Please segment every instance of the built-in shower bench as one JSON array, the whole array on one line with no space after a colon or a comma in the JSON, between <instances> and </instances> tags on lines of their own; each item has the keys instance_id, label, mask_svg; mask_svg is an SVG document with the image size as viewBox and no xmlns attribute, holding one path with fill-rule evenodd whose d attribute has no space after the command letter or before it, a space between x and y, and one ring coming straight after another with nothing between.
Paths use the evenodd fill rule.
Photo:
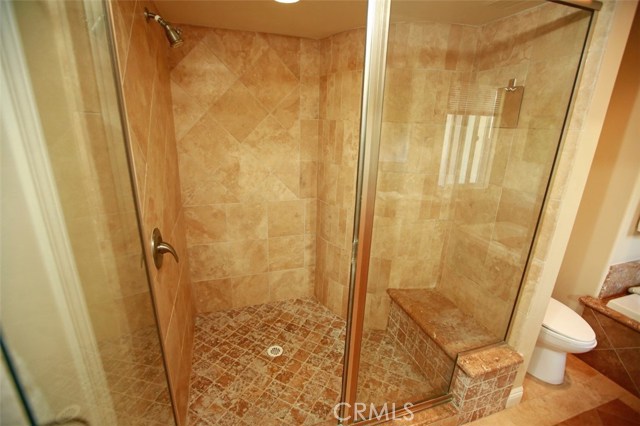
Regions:
<instances>
[{"instance_id":1,"label":"built-in shower bench","mask_svg":"<svg viewBox=\"0 0 640 426\"><path fill-rule=\"evenodd\" d=\"M492 334L472 317L462 312L455 304L435 290L431 289L388 289L388 294L394 303L439 347L444 351L451 360L455 360L458 354L473 349L485 346L501 340Z\"/></svg>"},{"instance_id":2,"label":"built-in shower bench","mask_svg":"<svg viewBox=\"0 0 640 426\"><path fill-rule=\"evenodd\" d=\"M452 395L454 404L459 411L460 424L485 416L503 409L509 396L519 366L523 360L520 355L481 325L472 317L461 311L455 304L434 289L390 289L386 291L392 300L387 331L412 358L418 367L435 388L446 394L448 390Z\"/></svg>"}]
</instances>

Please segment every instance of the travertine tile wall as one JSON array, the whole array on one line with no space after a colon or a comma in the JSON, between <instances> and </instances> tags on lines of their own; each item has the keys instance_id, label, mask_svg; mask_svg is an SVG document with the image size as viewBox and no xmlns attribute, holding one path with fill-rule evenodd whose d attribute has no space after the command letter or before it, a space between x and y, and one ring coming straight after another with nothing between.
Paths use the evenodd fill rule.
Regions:
<instances>
[{"instance_id":1,"label":"travertine tile wall","mask_svg":"<svg viewBox=\"0 0 640 426\"><path fill-rule=\"evenodd\" d=\"M505 87L511 78L517 78L517 84L526 86L519 121L516 129L494 128L493 141L494 148L489 179L485 187L457 186L454 194L455 206L440 280L436 288L498 337L504 336L508 324L548 181L578 65L589 19L586 12L550 3L534 9L485 25L481 29L474 66L474 84L479 87Z\"/></svg>"},{"instance_id":2,"label":"travertine tile wall","mask_svg":"<svg viewBox=\"0 0 640 426\"><path fill-rule=\"evenodd\" d=\"M364 30L353 30L334 35L321 41L320 88L318 134L317 239L317 265L315 283L315 297L339 316L345 319L347 306L355 195L356 172L359 137L361 86L364 52Z\"/></svg>"},{"instance_id":3,"label":"travertine tile wall","mask_svg":"<svg viewBox=\"0 0 640 426\"><path fill-rule=\"evenodd\" d=\"M182 207L169 75L168 53L169 47L161 27L144 19L144 8L155 10L154 3L145 1L114 1L110 3L113 13L117 56L123 89L129 136L144 237L148 242L153 228L157 227L162 231L164 239L174 246L181 258L178 264L170 256L166 256L161 270L156 270L152 260L147 257L151 277L162 341L171 389L178 414L178 421L183 425L186 418L193 339L193 309L188 255L186 241L185 215Z\"/></svg>"},{"instance_id":4,"label":"travertine tile wall","mask_svg":"<svg viewBox=\"0 0 640 426\"><path fill-rule=\"evenodd\" d=\"M368 291L366 327L385 328L389 303L385 290L389 288L436 288L500 338L504 336L520 281L562 126L588 21L584 12L554 4L546 5L478 27L429 23L396 24L391 26L390 35L372 252ZM493 127L486 162L480 163L480 179L475 183L439 184L447 114L491 115L493 109L474 99L507 86L511 77L526 88L518 128L508 129ZM461 167L459 158L455 167L456 177ZM460 133L467 131L464 121Z\"/></svg>"},{"instance_id":5,"label":"travertine tile wall","mask_svg":"<svg viewBox=\"0 0 640 426\"><path fill-rule=\"evenodd\" d=\"M374 328L385 329L390 305L386 288L433 288L440 276L442 254L451 213L452 186L438 186L438 178L445 131L444 127L449 99L455 88L470 81L479 28L452 24L426 23L397 23L390 27L380 155L372 250L367 299L366 326Z\"/></svg>"},{"instance_id":6,"label":"travertine tile wall","mask_svg":"<svg viewBox=\"0 0 640 426\"><path fill-rule=\"evenodd\" d=\"M550 162L553 156L565 103L551 96L568 98L572 71L562 62L566 77L545 83L558 59L576 60L581 38L572 36L578 18L556 15L570 9L549 5L480 28L429 23L393 25L390 34L389 62L372 263L367 309L368 327L385 328L389 304L384 291L388 287L434 287L441 276L439 288L499 335L503 332L513 301L535 219ZM204 311L254 304L312 293L336 313L344 314L346 304L356 152L363 31L350 31L319 42L271 35L189 27L191 41L172 58L172 85L183 176L182 186L198 309ZM515 76L535 102L525 101L519 128L494 131L494 151L488 182L472 187L438 187L437 181L444 129L442 123L451 104L452 90L464 84L500 88ZM565 39L574 38L544 57L540 54L557 45L555 37ZM491 38L513 33L511 27L519 27L519 35L504 40ZM215 76L216 85L202 80L204 73ZM525 80L530 68L537 74Z\"/></svg>"},{"instance_id":7,"label":"travertine tile wall","mask_svg":"<svg viewBox=\"0 0 640 426\"><path fill-rule=\"evenodd\" d=\"M313 295L315 262L317 141L320 50L318 41L275 35L184 26L186 45L173 51L171 59L171 86L180 164L182 190L191 273L198 313Z\"/></svg>"},{"instance_id":8,"label":"travertine tile wall","mask_svg":"<svg viewBox=\"0 0 640 426\"><path fill-rule=\"evenodd\" d=\"M338 34L323 40L313 40L258 33L194 27L185 27L189 37L182 48L171 53L171 79L181 171L183 200L187 222L187 234L194 290L198 312L204 312L314 295L337 314L345 315L355 190L362 63L364 52L364 30L356 30Z\"/></svg>"}]
</instances>

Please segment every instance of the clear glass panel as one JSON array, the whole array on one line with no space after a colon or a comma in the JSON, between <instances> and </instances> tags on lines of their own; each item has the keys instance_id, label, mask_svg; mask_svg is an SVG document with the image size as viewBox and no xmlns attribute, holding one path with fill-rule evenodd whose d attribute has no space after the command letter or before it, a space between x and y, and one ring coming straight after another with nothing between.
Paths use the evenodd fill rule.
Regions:
<instances>
[{"instance_id":1,"label":"clear glass panel","mask_svg":"<svg viewBox=\"0 0 640 426\"><path fill-rule=\"evenodd\" d=\"M94 1L32 2L17 1L12 4L44 137L44 141L64 222L64 233L68 234L71 255L66 265L71 265L70 279L61 282L49 273L50 257L58 262L64 258L41 252L38 234L28 219L29 200L15 184L18 175L11 157L3 157L3 258L2 316L3 338L38 424L73 418L93 424L173 424L173 415L143 257L116 93L103 3Z\"/></svg>"},{"instance_id":2,"label":"clear glass panel","mask_svg":"<svg viewBox=\"0 0 640 426\"><path fill-rule=\"evenodd\" d=\"M293 6L269 2L194 2L189 5L191 15L215 16L190 23L187 15L171 9L180 3L157 4L167 21L178 15L186 44L169 52L169 69L186 226L192 285L197 307L190 403L191 421L215 424L313 424L334 420L333 409L340 399L354 208L365 30L366 2L302 1Z\"/></svg>"},{"instance_id":3,"label":"clear glass panel","mask_svg":"<svg viewBox=\"0 0 640 426\"><path fill-rule=\"evenodd\" d=\"M554 3L409 2L392 1L382 129L372 246L357 401L369 404L416 402L446 394L458 353L504 340L532 243L556 155L590 20L590 13Z\"/></svg>"}]
</instances>

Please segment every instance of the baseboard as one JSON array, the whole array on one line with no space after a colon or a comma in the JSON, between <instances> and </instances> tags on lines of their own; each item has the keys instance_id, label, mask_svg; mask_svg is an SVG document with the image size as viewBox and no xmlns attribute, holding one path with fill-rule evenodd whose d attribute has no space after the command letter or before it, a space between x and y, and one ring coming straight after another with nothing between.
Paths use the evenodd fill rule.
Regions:
<instances>
[{"instance_id":1,"label":"baseboard","mask_svg":"<svg viewBox=\"0 0 640 426\"><path fill-rule=\"evenodd\" d=\"M523 396L523 386L519 386L519 387L514 388L511 390L507 400L505 408L509 408L519 404Z\"/></svg>"}]
</instances>

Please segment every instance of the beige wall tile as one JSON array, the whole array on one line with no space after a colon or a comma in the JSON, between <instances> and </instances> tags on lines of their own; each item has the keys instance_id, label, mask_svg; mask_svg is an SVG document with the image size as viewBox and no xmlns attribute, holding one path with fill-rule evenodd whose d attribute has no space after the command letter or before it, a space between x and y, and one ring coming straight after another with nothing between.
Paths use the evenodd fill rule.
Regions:
<instances>
[{"instance_id":1,"label":"beige wall tile","mask_svg":"<svg viewBox=\"0 0 640 426\"><path fill-rule=\"evenodd\" d=\"M317 204L318 204L316 199L305 200L305 221L304 228L305 234L315 234L317 229Z\"/></svg>"},{"instance_id":2,"label":"beige wall tile","mask_svg":"<svg viewBox=\"0 0 640 426\"><path fill-rule=\"evenodd\" d=\"M254 274L268 271L268 245L267 240L248 240L245 241L229 243L230 262L229 269L232 276L237 276L247 274Z\"/></svg>"},{"instance_id":3,"label":"beige wall tile","mask_svg":"<svg viewBox=\"0 0 640 426\"><path fill-rule=\"evenodd\" d=\"M234 83L237 77L216 55L213 55L207 44L203 42L197 45L191 51L171 72L171 77L174 82L187 93L205 107L209 106L223 95Z\"/></svg>"},{"instance_id":4,"label":"beige wall tile","mask_svg":"<svg viewBox=\"0 0 640 426\"><path fill-rule=\"evenodd\" d=\"M243 240L241 241L216 243L207 245L197 245L189 248L191 276L194 281L201 281L260 273L268 270L267 256L268 258L267 240Z\"/></svg>"},{"instance_id":5,"label":"beige wall tile","mask_svg":"<svg viewBox=\"0 0 640 426\"><path fill-rule=\"evenodd\" d=\"M313 120L303 119L300 123L300 157L302 161L315 161L318 157L318 131L319 133L318 124L318 120Z\"/></svg>"},{"instance_id":6,"label":"beige wall tile","mask_svg":"<svg viewBox=\"0 0 640 426\"><path fill-rule=\"evenodd\" d=\"M238 76L242 75L245 71L251 67L255 62L268 48L264 35L250 32L203 29L207 32L203 42L210 50Z\"/></svg>"},{"instance_id":7,"label":"beige wall tile","mask_svg":"<svg viewBox=\"0 0 640 426\"><path fill-rule=\"evenodd\" d=\"M214 103L210 110L211 113L215 115L215 119L232 135L239 141L243 141L262 120L267 115L267 111L256 99L242 82L237 81Z\"/></svg>"},{"instance_id":8,"label":"beige wall tile","mask_svg":"<svg viewBox=\"0 0 640 426\"><path fill-rule=\"evenodd\" d=\"M256 275L269 269L296 268L315 265L315 231L316 163L318 148L318 107L320 50L318 42L287 37L246 32L192 27L195 39L189 42L185 54L172 55L173 69L170 76L174 86L174 108L177 114L184 114L184 120L176 130L183 191L190 231L199 236L190 237L188 251L193 254L190 267L195 281L207 283ZM214 73L219 82L194 77L196 73L207 69ZM194 286L196 300L206 300L204 295L211 286ZM204 115L200 109L209 105L213 105ZM310 279L305 275L302 285L307 286ZM195 93L200 83L207 86Z\"/></svg>"},{"instance_id":9,"label":"beige wall tile","mask_svg":"<svg viewBox=\"0 0 640 426\"><path fill-rule=\"evenodd\" d=\"M298 195L300 191L300 167L299 150L300 144L297 129L286 129L280 124L276 118L269 116L258 125L258 127L244 140L244 146L250 147L251 153L271 172L273 176L280 180L293 194Z\"/></svg>"},{"instance_id":10,"label":"beige wall tile","mask_svg":"<svg viewBox=\"0 0 640 426\"><path fill-rule=\"evenodd\" d=\"M300 181L299 185L300 189L300 198L316 198L317 190L317 162L313 161L305 161L300 163Z\"/></svg>"},{"instance_id":11,"label":"beige wall tile","mask_svg":"<svg viewBox=\"0 0 640 426\"><path fill-rule=\"evenodd\" d=\"M383 293L386 287L435 286L446 294L470 287L469 296L453 295L455 300L498 335L508 322L507 306L513 303L523 266L522 260L529 247L557 143L571 85L569 74L575 75L573 56L580 50L573 35L581 20L575 13L571 16L558 15L554 7L541 7L477 28L443 24L394 24L390 26L387 75L373 240L369 290L374 298ZM446 114L458 113L462 104L454 99L458 90L469 83L472 91L478 87L490 90L504 86L511 77L526 86L518 129L493 129L492 147L486 169L488 183L439 187L437 173L442 155ZM329 205L333 202L331 168L320 164L318 170L318 198ZM319 223L318 238L333 238L331 209L320 204ZM332 97L334 82L329 78L326 83L327 99ZM552 84L542 84L552 74L559 76ZM327 105L327 114L335 113L335 106ZM329 151L321 145L321 159ZM463 115L472 113L467 102ZM559 43L563 36L568 38L568 44ZM331 257L331 248L327 245L326 256ZM550 57L541 52L550 49ZM549 21L559 24L550 28Z\"/></svg>"},{"instance_id":12,"label":"beige wall tile","mask_svg":"<svg viewBox=\"0 0 640 426\"><path fill-rule=\"evenodd\" d=\"M190 246L188 250L190 270L192 278L194 282L223 278L230 276L230 250L229 243L223 242L214 244Z\"/></svg>"},{"instance_id":13,"label":"beige wall tile","mask_svg":"<svg viewBox=\"0 0 640 426\"><path fill-rule=\"evenodd\" d=\"M207 108L198 102L198 100L190 95L176 83L172 80L171 85L171 89L173 110L173 114L175 118L175 131L177 140L181 139L202 116L206 112Z\"/></svg>"},{"instance_id":14,"label":"beige wall tile","mask_svg":"<svg viewBox=\"0 0 640 426\"><path fill-rule=\"evenodd\" d=\"M226 208L222 205L211 205L209 206L203 206L185 207L184 211L187 229L187 237L189 245L204 244L228 240Z\"/></svg>"},{"instance_id":15,"label":"beige wall tile","mask_svg":"<svg viewBox=\"0 0 640 426\"><path fill-rule=\"evenodd\" d=\"M268 274L269 278L269 286L272 300L284 300L294 298L310 297L312 294L312 288L308 282L308 270L300 268L292 270L271 272Z\"/></svg>"},{"instance_id":16,"label":"beige wall tile","mask_svg":"<svg viewBox=\"0 0 640 426\"><path fill-rule=\"evenodd\" d=\"M301 235L295 235L297 236L277 237L269 238L268 243L268 253L269 271L274 271L300 268L305 266L305 236Z\"/></svg>"},{"instance_id":17,"label":"beige wall tile","mask_svg":"<svg viewBox=\"0 0 640 426\"><path fill-rule=\"evenodd\" d=\"M283 201L269 203L268 208L268 230L269 237L274 237L292 235L300 235L304 234L304 213L305 207L303 201Z\"/></svg>"},{"instance_id":18,"label":"beige wall tile","mask_svg":"<svg viewBox=\"0 0 640 426\"><path fill-rule=\"evenodd\" d=\"M536 221L538 197L525 192L513 190L505 187L502 191L496 219L497 222L507 222L527 228L532 227Z\"/></svg>"},{"instance_id":19,"label":"beige wall tile","mask_svg":"<svg viewBox=\"0 0 640 426\"><path fill-rule=\"evenodd\" d=\"M266 239L268 236L268 228L267 203L243 203L241 204L226 204L228 240L231 241L261 239Z\"/></svg>"},{"instance_id":20,"label":"beige wall tile","mask_svg":"<svg viewBox=\"0 0 640 426\"><path fill-rule=\"evenodd\" d=\"M240 151L237 141L220 125L216 121L210 113L206 113L177 144L183 198L186 205L201 205L234 202L238 202L238 196L229 192L227 188L221 180L225 177L225 170L229 176L233 173Z\"/></svg>"},{"instance_id":21,"label":"beige wall tile","mask_svg":"<svg viewBox=\"0 0 640 426\"><path fill-rule=\"evenodd\" d=\"M269 49L260 56L253 66L242 75L241 80L248 89L269 112L273 111L284 99L288 95L297 87L298 79L284 63L276 51L272 49ZM287 53L287 57L292 56Z\"/></svg>"},{"instance_id":22,"label":"beige wall tile","mask_svg":"<svg viewBox=\"0 0 640 426\"><path fill-rule=\"evenodd\" d=\"M300 77L300 62L301 44L303 39L295 37L284 36L273 34L264 34L265 38L270 46L278 55L280 59L294 75L298 78Z\"/></svg>"},{"instance_id":23,"label":"beige wall tile","mask_svg":"<svg viewBox=\"0 0 640 426\"><path fill-rule=\"evenodd\" d=\"M276 108L273 112L273 115L285 129L290 129L299 123L300 115L300 85L297 88L293 89L290 93Z\"/></svg>"},{"instance_id":24,"label":"beige wall tile","mask_svg":"<svg viewBox=\"0 0 640 426\"><path fill-rule=\"evenodd\" d=\"M521 114L522 125L529 125L529 127L552 129L562 125L566 110L562 107L567 105L570 98L573 82L575 78L575 71L580 59L580 55L577 51L573 56L566 57L561 61L553 61L555 60L532 62L529 66L527 81L527 90L529 95L523 99Z\"/></svg>"},{"instance_id":25,"label":"beige wall tile","mask_svg":"<svg viewBox=\"0 0 640 426\"><path fill-rule=\"evenodd\" d=\"M196 310L198 313L218 311L232 309L233 307L232 301L233 287L231 279L222 279L216 280L193 282L194 301Z\"/></svg>"},{"instance_id":26,"label":"beige wall tile","mask_svg":"<svg viewBox=\"0 0 640 426\"><path fill-rule=\"evenodd\" d=\"M386 292L381 294L370 294L367 296L367 300L365 308L365 323L368 329L379 330L386 330L388 321L391 304L391 300Z\"/></svg>"},{"instance_id":27,"label":"beige wall tile","mask_svg":"<svg viewBox=\"0 0 640 426\"><path fill-rule=\"evenodd\" d=\"M308 234L304 236L304 266L308 267L315 266L316 262L316 234Z\"/></svg>"},{"instance_id":28,"label":"beige wall tile","mask_svg":"<svg viewBox=\"0 0 640 426\"><path fill-rule=\"evenodd\" d=\"M302 119L319 119L321 105L320 101L321 93L319 89L321 81L320 77L314 76L301 76L300 99L300 115Z\"/></svg>"},{"instance_id":29,"label":"beige wall tile","mask_svg":"<svg viewBox=\"0 0 640 426\"><path fill-rule=\"evenodd\" d=\"M253 305L266 303L270 301L269 288L270 286L268 274L259 274L235 278L231 279L232 287L232 293L233 307L235 308Z\"/></svg>"},{"instance_id":30,"label":"beige wall tile","mask_svg":"<svg viewBox=\"0 0 640 426\"><path fill-rule=\"evenodd\" d=\"M174 69L203 39L208 34L200 27L183 24L180 24L180 29L189 34L189 38L183 38L183 43L179 49L171 49L169 52L169 71Z\"/></svg>"}]
</instances>

